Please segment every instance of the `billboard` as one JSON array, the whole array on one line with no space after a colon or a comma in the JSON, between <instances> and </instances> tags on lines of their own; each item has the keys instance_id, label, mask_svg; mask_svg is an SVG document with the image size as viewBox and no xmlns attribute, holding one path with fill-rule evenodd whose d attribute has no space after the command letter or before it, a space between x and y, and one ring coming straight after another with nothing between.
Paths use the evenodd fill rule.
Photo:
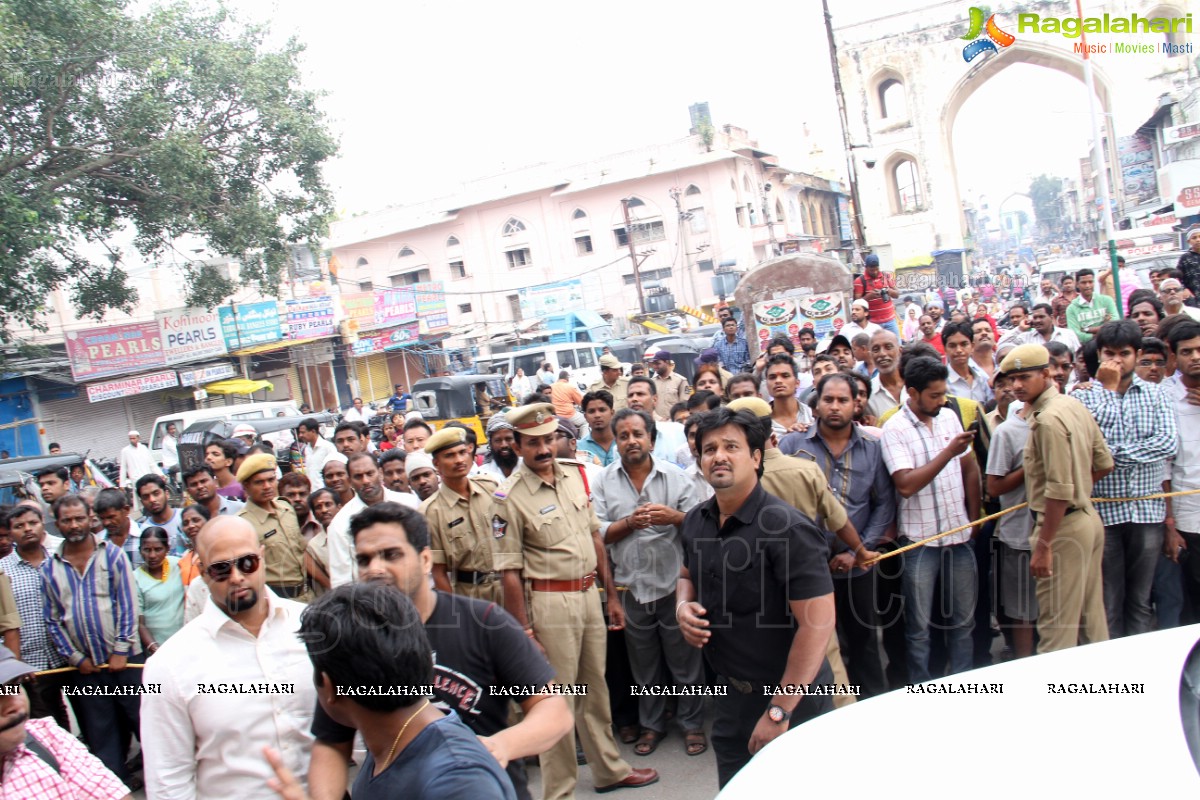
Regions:
<instances>
[{"instance_id":1,"label":"billboard","mask_svg":"<svg viewBox=\"0 0 1200 800\"><path fill-rule=\"evenodd\" d=\"M523 319L539 318L585 307L581 280L575 279L548 284L544 284L519 290L521 315Z\"/></svg>"},{"instance_id":2,"label":"billboard","mask_svg":"<svg viewBox=\"0 0 1200 800\"><path fill-rule=\"evenodd\" d=\"M842 291L802 296L787 296L754 304L753 309L761 351L765 352L767 341L776 336L786 336L799 348L799 332L806 327L812 328L818 340L837 332L847 323L847 309Z\"/></svg>"},{"instance_id":3,"label":"billboard","mask_svg":"<svg viewBox=\"0 0 1200 800\"><path fill-rule=\"evenodd\" d=\"M369 292L343 293L340 298L346 320L357 324L358 329L365 329L373 327L375 323L375 293Z\"/></svg>"},{"instance_id":4,"label":"billboard","mask_svg":"<svg viewBox=\"0 0 1200 800\"><path fill-rule=\"evenodd\" d=\"M310 298L290 300L286 301L287 313L287 335L289 339L301 339L334 335L335 331L333 298L326 296L319 296Z\"/></svg>"},{"instance_id":5,"label":"billboard","mask_svg":"<svg viewBox=\"0 0 1200 800\"><path fill-rule=\"evenodd\" d=\"M448 318L444 283L439 281L413 284L413 288L416 293L416 315L424 324L426 330L432 330L448 326Z\"/></svg>"},{"instance_id":6,"label":"billboard","mask_svg":"<svg viewBox=\"0 0 1200 800\"><path fill-rule=\"evenodd\" d=\"M377 290L374 294L374 327L379 328L399 325L415 321L416 317L416 299L414 287L400 287Z\"/></svg>"},{"instance_id":7,"label":"billboard","mask_svg":"<svg viewBox=\"0 0 1200 800\"><path fill-rule=\"evenodd\" d=\"M218 310L223 334L228 350L233 351L246 347L274 342L283 338L277 304L274 300L233 306L221 306Z\"/></svg>"},{"instance_id":8,"label":"billboard","mask_svg":"<svg viewBox=\"0 0 1200 800\"><path fill-rule=\"evenodd\" d=\"M136 377L94 384L90 384L86 387L89 402L93 403L175 387L179 385L178 378L175 372L169 370Z\"/></svg>"},{"instance_id":9,"label":"billboard","mask_svg":"<svg viewBox=\"0 0 1200 800\"><path fill-rule=\"evenodd\" d=\"M65 343L73 377L78 382L88 379L137 372L165 365L159 326L155 321L108 326L67 333Z\"/></svg>"},{"instance_id":10,"label":"billboard","mask_svg":"<svg viewBox=\"0 0 1200 800\"><path fill-rule=\"evenodd\" d=\"M419 337L418 322L411 322L386 333L360 336L352 347L353 356L359 357L394 349L418 343Z\"/></svg>"},{"instance_id":11,"label":"billboard","mask_svg":"<svg viewBox=\"0 0 1200 800\"><path fill-rule=\"evenodd\" d=\"M218 312L197 308L185 308L156 313L155 318L159 328L165 361L167 365L198 359L224 355L227 350Z\"/></svg>"}]
</instances>

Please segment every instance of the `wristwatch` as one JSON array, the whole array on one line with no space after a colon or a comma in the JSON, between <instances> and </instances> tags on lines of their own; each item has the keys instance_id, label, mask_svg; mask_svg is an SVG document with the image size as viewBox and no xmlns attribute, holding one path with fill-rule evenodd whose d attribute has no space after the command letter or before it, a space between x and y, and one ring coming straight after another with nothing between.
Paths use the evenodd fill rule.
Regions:
<instances>
[{"instance_id":1,"label":"wristwatch","mask_svg":"<svg viewBox=\"0 0 1200 800\"><path fill-rule=\"evenodd\" d=\"M768 706L767 713L769 719L775 723L782 723L786 722L790 719L792 712L785 710L780 706L773 703Z\"/></svg>"}]
</instances>

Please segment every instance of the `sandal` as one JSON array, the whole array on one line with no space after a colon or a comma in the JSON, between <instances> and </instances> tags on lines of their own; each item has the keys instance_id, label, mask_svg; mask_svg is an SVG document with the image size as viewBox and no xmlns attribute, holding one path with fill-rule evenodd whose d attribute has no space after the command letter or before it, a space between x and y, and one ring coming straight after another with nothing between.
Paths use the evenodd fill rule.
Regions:
<instances>
[{"instance_id":1,"label":"sandal","mask_svg":"<svg viewBox=\"0 0 1200 800\"><path fill-rule=\"evenodd\" d=\"M703 730L685 732L685 740L686 752L688 756L699 756L708 750L708 744L706 736Z\"/></svg>"},{"instance_id":2,"label":"sandal","mask_svg":"<svg viewBox=\"0 0 1200 800\"><path fill-rule=\"evenodd\" d=\"M635 725L627 725L618 727L618 735L622 743L627 744L633 744L638 740L639 734L639 728Z\"/></svg>"},{"instance_id":3,"label":"sandal","mask_svg":"<svg viewBox=\"0 0 1200 800\"><path fill-rule=\"evenodd\" d=\"M635 744L634 749L635 754L642 756L647 756L655 752L659 744L665 737L665 733L662 733L648 729L643 729Z\"/></svg>"}]
</instances>

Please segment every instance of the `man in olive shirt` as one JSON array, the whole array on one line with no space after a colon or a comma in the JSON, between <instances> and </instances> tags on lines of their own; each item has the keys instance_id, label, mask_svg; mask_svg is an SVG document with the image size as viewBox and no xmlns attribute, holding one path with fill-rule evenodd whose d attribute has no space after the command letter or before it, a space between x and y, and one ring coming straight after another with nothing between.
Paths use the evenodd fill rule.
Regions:
<instances>
[{"instance_id":1,"label":"man in olive shirt","mask_svg":"<svg viewBox=\"0 0 1200 800\"><path fill-rule=\"evenodd\" d=\"M500 484L490 475L471 476L473 446L468 442L465 428L449 427L436 432L425 444L425 452L430 455L441 480L440 488L420 505L420 509L427 519L430 529L434 584L439 590L490 601L509 609L524 603L520 571L523 563L521 552L512 548L513 539L503 535L497 539L493 495Z\"/></svg>"},{"instance_id":2,"label":"man in olive shirt","mask_svg":"<svg viewBox=\"0 0 1200 800\"><path fill-rule=\"evenodd\" d=\"M1105 529L1091 501L1093 483L1113 471L1114 461L1098 426L1088 410L1075 399L1061 395L1049 369L1049 353L1043 345L1029 344L1015 348L1001 363L1001 372L1012 376L1014 393L1028 408L1029 438L1025 452L1025 484L1034 523L1030 568L1037 582L1039 654L1109 639L1103 596L1102 563Z\"/></svg>"},{"instance_id":3,"label":"man in olive shirt","mask_svg":"<svg viewBox=\"0 0 1200 800\"><path fill-rule=\"evenodd\" d=\"M267 585L279 596L308 603L312 598L307 585L304 560L307 544L300 532L299 521L290 503L278 497L278 480L276 476L276 458L266 454L256 454L246 458L237 472L237 479L246 492L247 504L238 514L253 526L264 548L264 566Z\"/></svg>"},{"instance_id":4,"label":"man in olive shirt","mask_svg":"<svg viewBox=\"0 0 1200 800\"><path fill-rule=\"evenodd\" d=\"M656 388L657 405L654 411L662 420L670 420L670 410L676 403L684 401L691 395L692 389L686 378L674 372L674 364L669 351L660 350L653 354L649 364L654 373L652 377Z\"/></svg>"},{"instance_id":5,"label":"man in olive shirt","mask_svg":"<svg viewBox=\"0 0 1200 800\"><path fill-rule=\"evenodd\" d=\"M615 412L627 407L626 394L629 378L622 375L621 365L619 360L611 354L600 357L601 379L588 386L588 394L603 390L609 392L613 399L613 406ZM586 412L586 408L582 409Z\"/></svg>"},{"instance_id":6,"label":"man in olive shirt","mask_svg":"<svg viewBox=\"0 0 1200 800\"><path fill-rule=\"evenodd\" d=\"M607 555L599 535L600 523L590 503L582 469L559 463L555 457L555 436L559 424L550 403L535 403L507 412L507 420L514 428L516 451L523 461L495 494L496 510L492 534L497 538L510 537L523 555L529 602L514 614L529 636L542 646L561 684L588 684L587 696L573 698L576 728L598 791L649 785L659 779L653 769L633 769L620 756L613 734L608 690L605 683L606 631L597 584L611 587ZM541 755L544 800L563 800L574 796L577 778L577 765L572 736L564 736L555 746ZM621 603L609 604L613 630L625 625Z\"/></svg>"}]
</instances>

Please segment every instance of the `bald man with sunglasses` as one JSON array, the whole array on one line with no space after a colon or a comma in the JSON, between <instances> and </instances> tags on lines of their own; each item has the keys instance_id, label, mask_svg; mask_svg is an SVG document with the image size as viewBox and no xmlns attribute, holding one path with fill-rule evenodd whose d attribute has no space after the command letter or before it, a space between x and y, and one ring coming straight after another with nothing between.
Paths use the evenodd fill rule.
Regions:
<instances>
[{"instance_id":1,"label":"bald man with sunglasses","mask_svg":"<svg viewBox=\"0 0 1200 800\"><path fill-rule=\"evenodd\" d=\"M306 776L312 741L310 730L316 699L311 667L303 644L297 637L303 604L278 596L266 586L263 546L252 524L239 517L221 516L205 524L196 540L196 552L210 596L202 614L165 642L145 666L144 683L161 684L161 693L143 696L142 733L147 794L157 800L276 800L266 782L274 773L261 754L264 744L281 753L285 765L297 775Z\"/></svg>"}]
</instances>

